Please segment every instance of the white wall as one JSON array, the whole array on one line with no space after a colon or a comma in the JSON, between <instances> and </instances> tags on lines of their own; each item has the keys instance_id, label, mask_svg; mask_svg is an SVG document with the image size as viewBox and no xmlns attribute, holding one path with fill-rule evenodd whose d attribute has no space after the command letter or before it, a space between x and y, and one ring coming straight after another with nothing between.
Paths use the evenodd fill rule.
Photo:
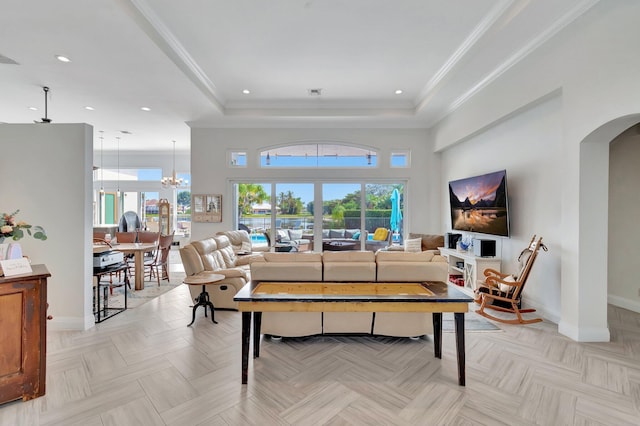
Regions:
<instances>
[{"instance_id":1,"label":"white wall","mask_svg":"<svg viewBox=\"0 0 640 426\"><path fill-rule=\"evenodd\" d=\"M20 240L24 254L29 256L33 264L46 264L51 274L48 286L49 313L54 319L47 324L50 328L65 329L86 329L94 324L92 309L91 196L92 172L92 126L81 124L0 124L0 151L4 153L0 158L0 211L9 213L20 208L18 219L44 227L49 238L44 242L28 237Z\"/></svg>"},{"instance_id":2,"label":"white wall","mask_svg":"<svg viewBox=\"0 0 640 426\"><path fill-rule=\"evenodd\" d=\"M378 179L408 181L405 202L409 213L405 218L406 229L410 232L441 233L440 202L441 183L438 155L433 153L433 147L428 141L428 131L418 129L301 129L221 129L193 128L191 143L192 193L197 194L223 194L223 222L216 224L192 223L192 239L210 236L221 230L231 229L234 216L230 181L248 179L277 179L281 181L299 181L319 179L327 181ZM266 147L303 141L314 142L341 142L369 146L379 150L379 168L365 170L355 169L262 169L257 167L259 152ZM389 154L394 149L411 149L412 165L410 169L389 168ZM227 150L247 150L249 168L228 168L226 162Z\"/></svg>"},{"instance_id":3,"label":"white wall","mask_svg":"<svg viewBox=\"0 0 640 426\"><path fill-rule=\"evenodd\" d=\"M554 97L495 125L466 141L452 147L442 153L442 174L444 182L506 169L510 220L510 238L496 237L467 233L478 237L497 240L502 251L496 254L502 258L502 272L517 273L517 258L522 249L527 247L534 234L542 237L550 252L540 252L528 281L524 299L525 305L536 307L544 317L556 323L560 317L560 258L561 234L560 223L562 195L559 189L563 180L561 151L562 129L560 115L562 108L560 97ZM448 189L445 183L441 189L443 199L442 214L448 230L451 229L448 201Z\"/></svg>"},{"instance_id":4,"label":"white wall","mask_svg":"<svg viewBox=\"0 0 640 426\"><path fill-rule=\"evenodd\" d=\"M609 214L608 295L609 303L640 313L640 283L634 273L634 266L640 256L640 230L637 212L640 208L640 192L637 187L640 180L640 124L625 132L613 141L610 146L609 189Z\"/></svg>"},{"instance_id":5,"label":"white wall","mask_svg":"<svg viewBox=\"0 0 640 426\"><path fill-rule=\"evenodd\" d=\"M578 341L609 341L607 322L607 256L608 144L616 134L633 124L634 114L640 112L640 55L635 54L640 33L637 23L640 13L640 2L611 0L599 3L554 38L552 44L545 44L504 74L467 103L438 124L433 130L437 150L445 150L460 141L468 139L507 117L522 115L522 108L560 92L562 109L557 114L561 121L562 135L559 148L562 158L561 208L559 238L561 242L550 256L559 256L561 280L561 317L558 331ZM545 204L538 207L537 214L545 215ZM513 160L506 161L503 167L510 169ZM549 170L540 170L541 177Z\"/></svg>"}]
</instances>

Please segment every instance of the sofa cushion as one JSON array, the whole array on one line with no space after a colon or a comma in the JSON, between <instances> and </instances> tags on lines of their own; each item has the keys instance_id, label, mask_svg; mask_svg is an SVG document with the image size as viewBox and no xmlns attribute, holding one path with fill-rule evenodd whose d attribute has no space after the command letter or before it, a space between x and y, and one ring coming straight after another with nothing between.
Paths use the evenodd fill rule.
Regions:
<instances>
[{"instance_id":1,"label":"sofa cushion","mask_svg":"<svg viewBox=\"0 0 640 426\"><path fill-rule=\"evenodd\" d=\"M326 229L323 229L322 232L322 237L323 239L327 239L330 238L330 230Z\"/></svg>"},{"instance_id":2,"label":"sofa cushion","mask_svg":"<svg viewBox=\"0 0 640 426\"><path fill-rule=\"evenodd\" d=\"M322 263L322 253L274 253L268 252L270 253L264 253L263 258L265 262L317 262Z\"/></svg>"},{"instance_id":3,"label":"sofa cushion","mask_svg":"<svg viewBox=\"0 0 640 426\"><path fill-rule=\"evenodd\" d=\"M375 253L368 251L335 251L337 252L328 251L323 253L323 281L351 282L374 282L376 278L376 272Z\"/></svg>"},{"instance_id":4,"label":"sofa cushion","mask_svg":"<svg viewBox=\"0 0 640 426\"><path fill-rule=\"evenodd\" d=\"M333 262L375 262L375 253L368 251L326 251L322 254L322 258L324 263Z\"/></svg>"},{"instance_id":5,"label":"sofa cushion","mask_svg":"<svg viewBox=\"0 0 640 426\"><path fill-rule=\"evenodd\" d=\"M344 238L345 234L345 230L343 229L332 229L330 230L329 231L329 237L330 239L339 238Z\"/></svg>"},{"instance_id":6,"label":"sofa cushion","mask_svg":"<svg viewBox=\"0 0 640 426\"><path fill-rule=\"evenodd\" d=\"M280 241L291 241L288 231L285 229L279 229L275 232L277 232L277 239Z\"/></svg>"},{"instance_id":7,"label":"sofa cushion","mask_svg":"<svg viewBox=\"0 0 640 426\"><path fill-rule=\"evenodd\" d=\"M217 250L222 257L224 264L224 268L232 268L236 266L237 260L237 256L234 251L229 239L226 235L219 235L214 238L218 248Z\"/></svg>"},{"instance_id":8,"label":"sofa cushion","mask_svg":"<svg viewBox=\"0 0 640 426\"><path fill-rule=\"evenodd\" d=\"M376 262L392 261L415 262L431 262L435 255L434 251L424 251L411 253L394 251L379 251L376 256Z\"/></svg>"},{"instance_id":9,"label":"sofa cushion","mask_svg":"<svg viewBox=\"0 0 640 426\"><path fill-rule=\"evenodd\" d=\"M289 229L288 232L290 240L294 240L293 241L302 239L303 230L297 230Z\"/></svg>"},{"instance_id":10,"label":"sofa cushion","mask_svg":"<svg viewBox=\"0 0 640 426\"><path fill-rule=\"evenodd\" d=\"M244 230L232 230L230 231L221 231L216 234L218 236L222 235L227 236L232 246L238 249L235 251L239 251L241 246L243 242L252 243L248 233Z\"/></svg>"},{"instance_id":11,"label":"sofa cushion","mask_svg":"<svg viewBox=\"0 0 640 426\"><path fill-rule=\"evenodd\" d=\"M217 244L214 238L208 238L206 239L192 242L191 244L195 249L200 257L203 265L204 270L211 271L226 268L226 264L223 258L217 249Z\"/></svg>"},{"instance_id":12,"label":"sofa cushion","mask_svg":"<svg viewBox=\"0 0 640 426\"><path fill-rule=\"evenodd\" d=\"M444 247L444 235L421 234L415 233L410 233L408 237L412 239L415 238L421 238L422 246L422 251L429 250L436 250L440 247Z\"/></svg>"}]
</instances>

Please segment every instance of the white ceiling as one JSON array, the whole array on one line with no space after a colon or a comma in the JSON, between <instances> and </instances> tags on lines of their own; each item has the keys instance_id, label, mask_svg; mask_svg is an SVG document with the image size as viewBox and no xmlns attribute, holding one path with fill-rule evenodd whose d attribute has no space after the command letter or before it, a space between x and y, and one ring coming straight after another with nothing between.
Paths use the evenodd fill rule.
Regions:
<instances>
[{"instance_id":1,"label":"white ceiling","mask_svg":"<svg viewBox=\"0 0 640 426\"><path fill-rule=\"evenodd\" d=\"M121 150L171 150L174 139L178 150L189 148L189 125L219 127L353 126L430 127L595 4L597 0L159 0L61 0L3 1L0 11L0 122L15 123L31 122L44 117L44 86L49 86L48 117L55 123L85 122L104 132L104 150L115 149L117 136L121 136ZM60 63L54 55L69 56L71 63ZM309 96L308 89L322 89L321 96ZM5 64L7 57L18 64Z\"/></svg>"}]
</instances>

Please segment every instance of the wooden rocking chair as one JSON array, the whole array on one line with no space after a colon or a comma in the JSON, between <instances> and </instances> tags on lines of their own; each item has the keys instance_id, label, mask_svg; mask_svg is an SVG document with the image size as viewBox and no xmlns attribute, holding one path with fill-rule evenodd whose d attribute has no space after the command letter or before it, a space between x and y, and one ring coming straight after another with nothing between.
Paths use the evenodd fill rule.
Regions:
<instances>
[{"instance_id":1,"label":"wooden rocking chair","mask_svg":"<svg viewBox=\"0 0 640 426\"><path fill-rule=\"evenodd\" d=\"M521 309L521 296L528 277L539 250L541 247L544 251L548 251L547 247L542 243L542 237L537 238L534 234L528 247L521 252L518 258L520 266L520 270L518 274L514 276L507 274L501 273L492 269L484 270L485 280L476 291L476 302L481 303L480 309L475 312L479 314L493 320L504 323L513 324L529 324L543 321L542 318L524 319L521 314L535 312L535 309ZM505 319L496 317L485 312L485 308L490 308L498 311L513 313L518 317L514 319Z\"/></svg>"}]
</instances>

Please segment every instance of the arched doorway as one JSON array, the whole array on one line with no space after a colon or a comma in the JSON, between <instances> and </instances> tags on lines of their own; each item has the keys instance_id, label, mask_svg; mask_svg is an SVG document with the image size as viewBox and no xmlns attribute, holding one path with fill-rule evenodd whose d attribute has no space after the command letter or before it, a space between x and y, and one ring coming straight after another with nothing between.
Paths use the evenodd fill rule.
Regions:
<instances>
[{"instance_id":1,"label":"arched doorway","mask_svg":"<svg viewBox=\"0 0 640 426\"><path fill-rule=\"evenodd\" d=\"M598 127L581 141L579 149L579 185L574 190L579 190L579 200L577 212L578 226L577 262L573 262L569 253L566 265L563 261L562 282L562 322L560 332L579 341L609 341L609 333L607 322L608 220L609 170L609 145L613 139L630 127L640 122L640 114L633 114L612 120Z\"/></svg>"}]
</instances>

